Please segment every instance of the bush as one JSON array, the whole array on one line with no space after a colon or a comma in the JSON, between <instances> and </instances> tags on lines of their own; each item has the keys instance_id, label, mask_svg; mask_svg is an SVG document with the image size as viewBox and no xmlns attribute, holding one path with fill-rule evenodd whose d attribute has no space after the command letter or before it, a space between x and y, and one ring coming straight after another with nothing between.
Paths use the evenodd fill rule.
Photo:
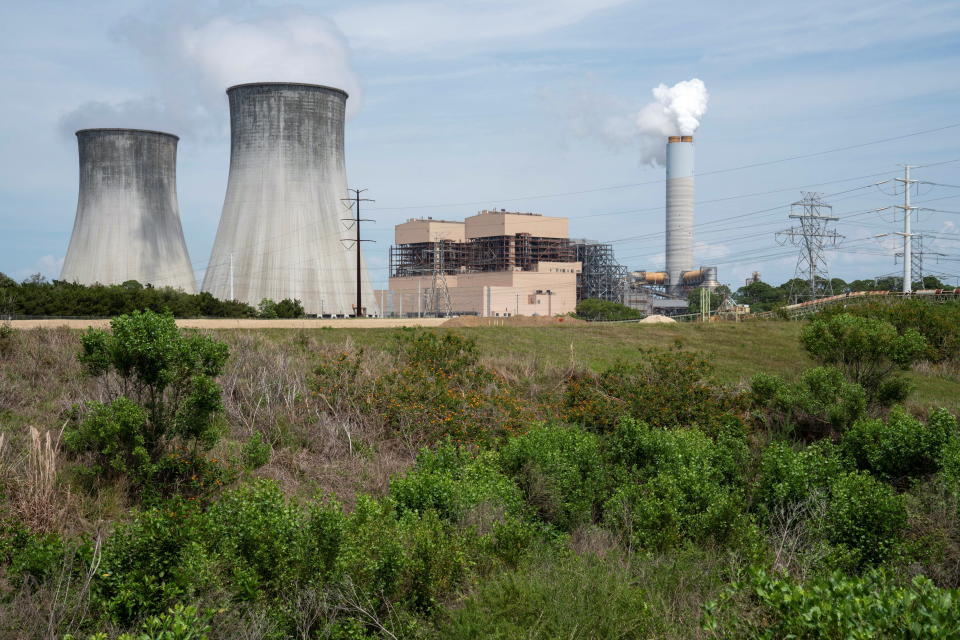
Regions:
<instances>
[{"instance_id":1,"label":"bush","mask_svg":"<svg viewBox=\"0 0 960 640\"><path fill-rule=\"evenodd\" d=\"M491 444L525 428L533 412L524 406L507 380L478 363L476 341L451 333L431 333L420 331L404 331L399 333L394 347L400 366L376 376L373 380L364 379L362 369L362 352L352 356L344 354L315 368L315 390L332 410L345 410L360 416L376 416L392 431L421 443L432 443L450 436L457 443Z\"/></svg>"},{"instance_id":2,"label":"bush","mask_svg":"<svg viewBox=\"0 0 960 640\"><path fill-rule=\"evenodd\" d=\"M619 303L593 298L587 298L578 302L576 308L575 316L579 318L591 321L616 321L640 319L644 317L644 314L637 310Z\"/></svg>"},{"instance_id":3,"label":"bush","mask_svg":"<svg viewBox=\"0 0 960 640\"><path fill-rule=\"evenodd\" d=\"M858 467L890 480L913 478L934 473L938 470L941 452L949 440L958 438L957 421L950 413L942 409L932 412L926 424L909 415L902 407L895 407L886 420L874 419L863 419L857 422L843 437L841 446L846 454L855 462Z\"/></svg>"},{"instance_id":4,"label":"bush","mask_svg":"<svg viewBox=\"0 0 960 640\"><path fill-rule=\"evenodd\" d=\"M876 318L855 316L844 313L824 318L816 318L801 331L801 342L811 356L822 363L839 367L849 379L863 387L870 401L883 405L904 401L909 389L905 382L891 376L898 369L907 369L922 358L928 347L926 340L915 329L906 329L901 333L890 323Z\"/></svg>"},{"instance_id":5,"label":"bush","mask_svg":"<svg viewBox=\"0 0 960 640\"><path fill-rule=\"evenodd\" d=\"M116 640L206 640L211 629L206 616L200 614L195 606L176 605L160 615L151 616L144 620L136 634L124 633L118 636ZM87 640L109 640L105 633L99 633L88 636ZM63 640L78 640L75 636L67 634Z\"/></svg>"},{"instance_id":6,"label":"bush","mask_svg":"<svg viewBox=\"0 0 960 640\"><path fill-rule=\"evenodd\" d=\"M272 451L271 445L264 440L260 432L255 432L243 446L241 452L241 459L245 468L249 471L255 470L263 466L269 462Z\"/></svg>"},{"instance_id":7,"label":"bush","mask_svg":"<svg viewBox=\"0 0 960 640\"><path fill-rule=\"evenodd\" d=\"M626 479L604 506L605 522L631 545L646 548L666 548L676 546L685 541L726 541L731 535L741 513L740 492L727 482L728 453L699 430L672 430L654 429L641 422L624 418L610 439L610 455L613 461L627 468Z\"/></svg>"},{"instance_id":8,"label":"bush","mask_svg":"<svg viewBox=\"0 0 960 640\"><path fill-rule=\"evenodd\" d=\"M817 492L827 495L834 480L846 471L846 463L842 460L839 450L828 441L819 441L799 451L793 449L789 444L782 442L774 442L764 449L760 465L760 475L755 487L755 499L758 504L770 512L781 506L798 505Z\"/></svg>"},{"instance_id":9,"label":"bush","mask_svg":"<svg viewBox=\"0 0 960 640\"><path fill-rule=\"evenodd\" d=\"M93 603L114 621L121 624L128 624L146 615L159 614L175 604L185 602L214 587L213 568L203 544L207 520L192 504L175 499L164 506L149 509L137 514L129 524L120 525L103 544L101 561L93 587Z\"/></svg>"},{"instance_id":10,"label":"bush","mask_svg":"<svg viewBox=\"0 0 960 640\"><path fill-rule=\"evenodd\" d=\"M501 464L506 473L516 479L528 501L544 520L568 531L580 524L592 522L595 508L602 498L604 472L599 439L595 435L573 427L553 425L538 425L528 433L509 440L500 452Z\"/></svg>"},{"instance_id":11,"label":"bush","mask_svg":"<svg viewBox=\"0 0 960 640\"><path fill-rule=\"evenodd\" d=\"M589 373L575 375L568 379L564 403L564 418L598 432L607 432L613 429L623 416L630 416L654 426L668 428L698 425L711 434L727 421L736 408L732 398L721 389L712 378L713 368L702 356L682 351L652 351L645 351L643 360L633 364L619 363L607 369L597 376Z\"/></svg>"},{"instance_id":12,"label":"bush","mask_svg":"<svg viewBox=\"0 0 960 640\"><path fill-rule=\"evenodd\" d=\"M288 299L284 299L279 302L275 302L269 299L264 299L259 302L257 316L266 319L291 319L304 317L305 312L300 300Z\"/></svg>"},{"instance_id":13,"label":"bush","mask_svg":"<svg viewBox=\"0 0 960 640\"><path fill-rule=\"evenodd\" d=\"M552 640L556 638L653 638L657 626L645 593L623 566L611 561L571 556L559 560L536 563L519 570L502 574L485 583L459 607L452 612L449 620L441 625L438 636L449 640L484 639L511 640L517 638Z\"/></svg>"},{"instance_id":14,"label":"bush","mask_svg":"<svg viewBox=\"0 0 960 640\"><path fill-rule=\"evenodd\" d=\"M0 565L7 568L7 578L15 587L26 583L37 584L52 576L61 566L67 547L61 537L52 533L39 533L31 530L19 523L0 523Z\"/></svg>"},{"instance_id":15,"label":"bush","mask_svg":"<svg viewBox=\"0 0 960 640\"><path fill-rule=\"evenodd\" d=\"M927 578L918 575L908 585L901 584L884 571L872 571L860 577L849 577L837 572L805 584L781 576L771 575L761 570L755 570L747 581L737 583L718 601L708 605L705 628L716 636L734 638L793 638L799 640L837 640L878 638L893 639L947 638L960 637L960 590L939 589Z\"/></svg>"},{"instance_id":16,"label":"bush","mask_svg":"<svg viewBox=\"0 0 960 640\"><path fill-rule=\"evenodd\" d=\"M817 367L803 371L796 382L790 383L777 376L759 372L751 379L750 394L752 402L766 413L768 423L782 430L795 431L803 437L822 436L832 432L842 432L866 413L866 393L858 384L847 382L841 370L831 367Z\"/></svg>"},{"instance_id":17,"label":"bush","mask_svg":"<svg viewBox=\"0 0 960 640\"><path fill-rule=\"evenodd\" d=\"M91 403L87 417L65 430L65 445L74 452L87 452L93 455L97 470L114 475L129 475L143 489L155 478L159 467L176 468L165 459L179 447L189 449L190 457L211 448L219 438L215 420L221 408L220 389L213 378L221 373L228 354L226 345L201 335L184 335L179 332L171 315L160 315L147 311L118 317L111 322L112 332L89 330L82 336L80 360L88 374L95 377L117 376L119 383L113 390L114 398L110 404Z\"/></svg>"},{"instance_id":18,"label":"bush","mask_svg":"<svg viewBox=\"0 0 960 640\"><path fill-rule=\"evenodd\" d=\"M844 560L854 567L860 567L880 564L893 556L901 542L907 519L907 513L903 499L892 488L863 472L849 472L836 478L831 487L829 504L824 517L824 528L827 541L839 547Z\"/></svg>"}]
</instances>

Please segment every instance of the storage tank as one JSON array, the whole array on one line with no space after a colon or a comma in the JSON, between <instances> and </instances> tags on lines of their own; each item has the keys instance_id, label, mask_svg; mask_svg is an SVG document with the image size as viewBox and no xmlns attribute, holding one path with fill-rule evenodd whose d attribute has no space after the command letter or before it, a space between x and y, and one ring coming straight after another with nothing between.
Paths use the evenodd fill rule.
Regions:
<instances>
[{"instance_id":1,"label":"storage tank","mask_svg":"<svg viewBox=\"0 0 960 640\"><path fill-rule=\"evenodd\" d=\"M694 266L693 249L694 175L694 148L692 136L669 136L666 149L666 269L669 279L669 287L672 292L677 292L681 288L683 272L692 270Z\"/></svg>"},{"instance_id":2,"label":"storage tank","mask_svg":"<svg viewBox=\"0 0 960 640\"><path fill-rule=\"evenodd\" d=\"M231 151L228 184L219 226L202 287L218 298L233 299L256 305L262 300L300 299L307 314L354 316L356 295L355 247L343 241L356 233L342 220L354 216L342 200L348 196L344 162L344 121L347 93L337 88L309 84L270 82L238 85L227 89L231 123ZM368 316L377 313L365 266L361 263L364 307Z\"/></svg>"},{"instance_id":3,"label":"storage tank","mask_svg":"<svg viewBox=\"0 0 960 640\"><path fill-rule=\"evenodd\" d=\"M157 287L173 287L189 293L196 293L196 284L181 225L176 192L176 157L178 137L169 133L132 129L84 129L76 132L79 154L79 195L74 227L60 277L64 281L86 284L118 284L131 280Z\"/></svg>"}]
</instances>

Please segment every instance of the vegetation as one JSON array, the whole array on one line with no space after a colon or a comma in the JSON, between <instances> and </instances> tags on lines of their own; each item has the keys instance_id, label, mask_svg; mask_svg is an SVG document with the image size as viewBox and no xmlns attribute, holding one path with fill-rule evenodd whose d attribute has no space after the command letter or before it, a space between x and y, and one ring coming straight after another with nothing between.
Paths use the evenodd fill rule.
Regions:
<instances>
[{"instance_id":1,"label":"vegetation","mask_svg":"<svg viewBox=\"0 0 960 640\"><path fill-rule=\"evenodd\" d=\"M56 280L50 283L37 274L19 284L0 272L0 317L9 315L50 316L111 317L136 311L149 310L159 313L169 312L176 317L253 317L258 314L251 306L240 302L219 300L208 293L189 294L172 288L155 288L132 280L119 285L96 285L88 286Z\"/></svg>"},{"instance_id":2,"label":"vegetation","mask_svg":"<svg viewBox=\"0 0 960 640\"><path fill-rule=\"evenodd\" d=\"M830 314L794 330L785 323L747 325L749 336L782 336L766 354L777 370L730 369L748 357L724 327L581 327L554 331L548 359L484 352L492 333L407 330L368 334L322 331L204 334L177 330L171 315L145 312L115 318L108 332L14 331L0 363L0 633L19 638L416 638L949 638L960 633L960 430L955 411L915 398L906 406L877 391L898 375L948 380L958 353L931 351L923 331L875 316ZM711 359L682 347L636 349L633 335L648 328L652 335L710 341L724 357ZM537 329L496 335L521 345L545 335ZM556 353L557 336L575 345L567 354Z\"/></svg>"},{"instance_id":3,"label":"vegetation","mask_svg":"<svg viewBox=\"0 0 960 640\"><path fill-rule=\"evenodd\" d=\"M632 320L640 319L644 316L640 311L619 303L592 298L587 298L578 302L576 308L575 316L582 319L590 321L600 320L605 321Z\"/></svg>"},{"instance_id":4,"label":"vegetation","mask_svg":"<svg viewBox=\"0 0 960 640\"><path fill-rule=\"evenodd\" d=\"M791 295L796 292L809 291L809 283L799 279L792 279L778 286L775 286L762 281L749 282L735 291L732 296L738 303L750 305L752 311L759 312L768 311L793 302ZM847 282L839 278L832 278L829 283L834 295L863 291L902 291L902 278L894 277L885 277L876 279L856 280ZM952 289L953 287L944 283L934 276L925 276L922 281L913 282L913 290L928 289ZM825 286L828 282L824 279L818 279L818 286Z\"/></svg>"}]
</instances>

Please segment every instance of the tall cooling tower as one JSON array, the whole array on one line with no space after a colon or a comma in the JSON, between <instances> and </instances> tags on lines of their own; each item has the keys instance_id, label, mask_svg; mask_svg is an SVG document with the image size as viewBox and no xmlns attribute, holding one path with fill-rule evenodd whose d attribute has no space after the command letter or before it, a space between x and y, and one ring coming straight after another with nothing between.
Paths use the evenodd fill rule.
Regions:
<instances>
[{"instance_id":1,"label":"tall cooling tower","mask_svg":"<svg viewBox=\"0 0 960 640\"><path fill-rule=\"evenodd\" d=\"M692 136L669 136L666 149L666 270L669 275L670 291L677 291L682 283L682 272L694 269L693 244L694 181L694 148Z\"/></svg>"},{"instance_id":2,"label":"tall cooling tower","mask_svg":"<svg viewBox=\"0 0 960 640\"><path fill-rule=\"evenodd\" d=\"M78 206L73 231L61 274L62 280L84 284L117 284L132 280L156 286L169 286L195 294L196 284L182 230L176 192L176 156L178 137L168 133L129 129L86 129L77 132L80 169Z\"/></svg>"},{"instance_id":3,"label":"tall cooling tower","mask_svg":"<svg viewBox=\"0 0 960 640\"><path fill-rule=\"evenodd\" d=\"M202 287L219 298L231 298L256 305L262 300L299 299L309 314L353 315L356 298L355 248L343 242L355 234L342 220L353 215L341 200L348 196L344 162L344 118L347 95L343 90L324 86L293 83L259 83L234 86L228 89L231 121L231 156L227 192L213 249ZM361 268L366 314L376 314L374 299L365 267Z\"/></svg>"}]
</instances>

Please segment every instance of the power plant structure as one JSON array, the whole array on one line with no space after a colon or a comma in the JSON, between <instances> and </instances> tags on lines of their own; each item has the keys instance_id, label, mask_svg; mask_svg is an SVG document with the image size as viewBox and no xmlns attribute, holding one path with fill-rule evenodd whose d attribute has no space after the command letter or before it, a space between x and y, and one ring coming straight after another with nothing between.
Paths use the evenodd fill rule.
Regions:
<instances>
[{"instance_id":1,"label":"power plant structure","mask_svg":"<svg viewBox=\"0 0 960 640\"><path fill-rule=\"evenodd\" d=\"M535 316L563 315L575 310L577 301L585 297L603 297L617 301L622 300L626 269L613 260L611 245L568 238L568 219L532 213L485 210L462 221L436 220L429 218L412 219L395 227L395 244L391 247L389 289L379 292L386 314L402 317L425 315L476 315L484 317Z\"/></svg>"},{"instance_id":2,"label":"power plant structure","mask_svg":"<svg viewBox=\"0 0 960 640\"><path fill-rule=\"evenodd\" d=\"M176 158L178 137L169 133L132 129L85 129L76 132L79 154L79 195L74 227L59 279L87 285L97 284L112 285L134 280L157 287L171 287L196 294L196 284L181 225L176 188Z\"/></svg>"},{"instance_id":3,"label":"power plant structure","mask_svg":"<svg viewBox=\"0 0 960 640\"><path fill-rule=\"evenodd\" d=\"M311 84L268 82L232 86L228 90L231 126L231 151L228 184L219 226L202 288L220 299L232 299L256 305L264 299L299 299L308 314L338 317L379 314L364 263L360 264L364 309L356 309L356 248L344 243L352 234L345 220L354 216L344 200L348 196L344 159L344 122L347 93L337 88Z\"/></svg>"},{"instance_id":4,"label":"power plant structure","mask_svg":"<svg viewBox=\"0 0 960 640\"><path fill-rule=\"evenodd\" d=\"M632 271L628 278L624 299L624 304L652 313L672 314L683 313L687 307L687 295L691 290L699 288L715 289L718 285L716 267L708 266L694 267L694 151L693 136L668 136L666 148L665 237L665 271Z\"/></svg>"}]
</instances>

